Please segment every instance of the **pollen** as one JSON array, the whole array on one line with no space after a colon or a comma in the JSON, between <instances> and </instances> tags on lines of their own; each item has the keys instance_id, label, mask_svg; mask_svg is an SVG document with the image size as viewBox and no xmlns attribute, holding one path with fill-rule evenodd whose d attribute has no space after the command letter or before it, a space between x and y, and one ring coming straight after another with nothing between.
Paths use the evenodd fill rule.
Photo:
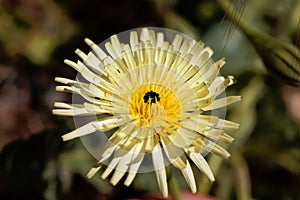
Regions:
<instances>
[{"instance_id":1,"label":"pollen","mask_svg":"<svg viewBox=\"0 0 300 200\"><path fill-rule=\"evenodd\" d=\"M135 125L139 127L152 127L155 129L160 125L165 131L169 130L171 126L173 130L180 126L180 122L182 118L181 109L181 105L179 100L171 89L163 85L156 83L150 83L142 86L133 91L129 103L129 112L132 117L131 118Z\"/></svg>"}]
</instances>

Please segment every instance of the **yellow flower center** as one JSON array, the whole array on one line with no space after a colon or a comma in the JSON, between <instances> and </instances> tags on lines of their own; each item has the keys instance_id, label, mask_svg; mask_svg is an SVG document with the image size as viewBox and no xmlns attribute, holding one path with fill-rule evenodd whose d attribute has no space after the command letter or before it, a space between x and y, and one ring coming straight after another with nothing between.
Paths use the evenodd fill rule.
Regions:
<instances>
[{"instance_id":1,"label":"yellow flower center","mask_svg":"<svg viewBox=\"0 0 300 200\"><path fill-rule=\"evenodd\" d=\"M170 133L177 129L179 126L182 118L180 101L179 100L171 89L167 87L160 84L155 83L151 83L142 86L133 91L131 98L129 102L129 112L131 116L132 121L139 127L152 127L155 131L157 133L162 130L168 133Z\"/></svg>"}]
</instances>

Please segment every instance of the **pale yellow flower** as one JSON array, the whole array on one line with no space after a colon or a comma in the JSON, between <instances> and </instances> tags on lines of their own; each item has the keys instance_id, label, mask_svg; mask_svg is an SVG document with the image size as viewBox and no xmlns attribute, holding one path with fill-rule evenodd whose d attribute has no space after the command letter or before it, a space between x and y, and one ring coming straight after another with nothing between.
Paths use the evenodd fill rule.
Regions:
<instances>
[{"instance_id":1,"label":"pale yellow flower","mask_svg":"<svg viewBox=\"0 0 300 200\"><path fill-rule=\"evenodd\" d=\"M105 48L101 48L88 39L84 40L93 50L86 55L80 50L75 51L83 61L73 62L65 59L65 63L77 70L84 80L76 79L56 78L56 81L67 85L57 87L57 91L71 92L79 95L84 98L85 102L79 104L55 103L54 114L72 116L98 115L97 119L86 124L69 133L62 136L64 141L84 136L99 131L103 134L112 129L116 130L110 137L99 161L87 174L90 179L103 165L107 165L101 177L106 178L114 171L111 180L112 185L117 184L122 177L126 176L124 184L129 186L135 177L145 157L150 155L160 190L165 198L168 194L167 178L165 166L171 164L181 171L192 191L197 192L195 178L190 164L191 160L210 181L214 181L213 173L203 156L209 151L223 158L227 158L231 155L215 142L219 140L229 143L233 141L232 137L225 133L225 130L233 130L238 128L238 124L212 115L212 110L218 109L240 100L240 96L218 97L234 81L232 75L225 78L219 75L219 70L225 63L224 58L215 63L211 58L213 51L201 42L197 42L179 33L165 29L145 28L130 31L128 44L122 41L126 35L113 35L105 43Z\"/></svg>"}]
</instances>

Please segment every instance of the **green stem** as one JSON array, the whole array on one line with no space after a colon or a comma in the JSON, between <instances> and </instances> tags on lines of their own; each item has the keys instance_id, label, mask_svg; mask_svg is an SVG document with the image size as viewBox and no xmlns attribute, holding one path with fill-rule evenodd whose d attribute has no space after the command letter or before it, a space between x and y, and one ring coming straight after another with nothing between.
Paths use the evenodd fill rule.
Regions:
<instances>
[{"instance_id":1,"label":"green stem","mask_svg":"<svg viewBox=\"0 0 300 200\"><path fill-rule=\"evenodd\" d=\"M242 15L242 13L236 13L238 12L235 7L231 2L230 0L217 0L219 5L226 14L230 20L240 28L248 39L249 40L256 44L264 44L272 40L272 37L257 30L251 27L240 15Z\"/></svg>"},{"instance_id":2,"label":"green stem","mask_svg":"<svg viewBox=\"0 0 300 200\"><path fill-rule=\"evenodd\" d=\"M166 167L166 169L168 180L168 185L171 196L171 199L174 200L181 200L180 193L180 191L177 183L175 178L172 173L170 167Z\"/></svg>"},{"instance_id":3,"label":"green stem","mask_svg":"<svg viewBox=\"0 0 300 200\"><path fill-rule=\"evenodd\" d=\"M235 168L236 178L236 189L237 199L242 200L247 200L252 199L251 190L251 183L250 185L251 180L250 179L248 167L244 157L243 156L240 152L242 151L238 150L233 151L234 153L232 157L231 162L234 168Z\"/></svg>"},{"instance_id":4,"label":"green stem","mask_svg":"<svg viewBox=\"0 0 300 200\"><path fill-rule=\"evenodd\" d=\"M239 26L243 31L244 32L250 32L251 35L253 32L256 32L239 16L243 13L235 13L237 12L234 5L228 0L218 0L218 3L219 5L233 23Z\"/></svg>"}]
</instances>

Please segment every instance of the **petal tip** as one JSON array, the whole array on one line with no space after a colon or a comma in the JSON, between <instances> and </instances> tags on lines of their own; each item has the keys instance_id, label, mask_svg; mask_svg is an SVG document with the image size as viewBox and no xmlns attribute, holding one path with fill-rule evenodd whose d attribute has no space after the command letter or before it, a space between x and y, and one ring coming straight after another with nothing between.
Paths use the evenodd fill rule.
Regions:
<instances>
[{"instance_id":1,"label":"petal tip","mask_svg":"<svg viewBox=\"0 0 300 200\"><path fill-rule=\"evenodd\" d=\"M101 162L99 165L98 163L98 166L91 168L89 172L87 174L87 178L90 179L99 171L102 166Z\"/></svg>"}]
</instances>

